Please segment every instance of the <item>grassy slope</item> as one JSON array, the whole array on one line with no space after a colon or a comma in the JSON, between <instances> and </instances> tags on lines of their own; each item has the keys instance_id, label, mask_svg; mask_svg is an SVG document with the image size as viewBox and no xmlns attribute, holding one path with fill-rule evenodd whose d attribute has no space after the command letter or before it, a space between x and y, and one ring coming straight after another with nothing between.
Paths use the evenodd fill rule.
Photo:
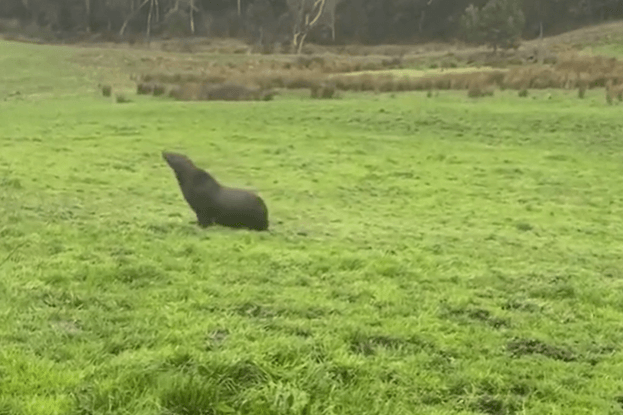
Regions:
<instances>
[{"instance_id":1,"label":"grassy slope","mask_svg":"<svg viewBox=\"0 0 623 415\"><path fill-rule=\"evenodd\" d=\"M274 413L399 414L502 413L617 414L623 391L622 272L623 230L620 106L604 106L602 93L589 91L585 100L554 91L552 98L520 99L514 92L474 101L461 94L346 95L343 99L323 102L284 96L270 103L177 103L140 97L123 106L97 95L92 84L104 74L81 70L72 63L80 49L0 43L0 99L17 89L22 93L0 102L0 260L13 253L0 267L0 413L20 414L113 413L147 414L205 409L206 413ZM159 152L164 148L186 152L225 183L258 189L270 207L272 231L266 234L216 228L205 232L188 223L193 218Z\"/></svg>"},{"instance_id":2,"label":"grassy slope","mask_svg":"<svg viewBox=\"0 0 623 415\"><path fill-rule=\"evenodd\" d=\"M623 56L623 49L621 46L623 39L623 21L615 21L611 22L593 25L546 38L544 40L545 45L559 49L564 49L565 47L571 47L582 50L585 52L609 56L618 57ZM536 47L540 44L540 40L536 39L524 44L526 48Z\"/></svg>"}]
</instances>

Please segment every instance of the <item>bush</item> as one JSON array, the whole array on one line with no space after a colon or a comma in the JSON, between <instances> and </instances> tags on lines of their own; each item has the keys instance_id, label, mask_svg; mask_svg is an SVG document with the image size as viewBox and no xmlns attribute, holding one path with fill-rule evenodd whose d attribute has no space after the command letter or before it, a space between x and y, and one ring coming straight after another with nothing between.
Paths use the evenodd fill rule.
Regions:
<instances>
[{"instance_id":1,"label":"bush","mask_svg":"<svg viewBox=\"0 0 623 415\"><path fill-rule=\"evenodd\" d=\"M208 87L203 90L204 95L203 99L208 100L222 100L227 101L250 100L256 96L259 91L256 89L247 88L246 86L227 83Z\"/></svg>"},{"instance_id":2,"label":"bush","mask_svg":"<svg viewBox=\"0 0 623 415\"><path fill-rule=\"evenodd\" d=\"M586 89L586 85L583 83L579 85L578 92L578 96L581 100L582 99L585 97Z\"/></svg>"},{"instance_id":3,"label":"bush","mask_svg":"<svg viewBox=\"0 0 623 415\"><path fill-rule=\"evenodd\" d=\"M260 99L263 101L269 101L273 100L275 95L277 95L277 92L273 90L262 90L260 95Z\"/></svg>"},{"instance_id":4,"label":"bush","mask_svg":"<svg viewBox=\"0 0 623 415\"><path fill-rule=\"evenodd\" d=\"M482 71L447 73L418 77L403 77L384 74L343 74L343 68L356 66L353 62L343 66L316 58L302 57L296 61L302 66L326 65L315 69L299 68L298 64L285 62L281 64L260 62L252 62L232 68L220 66L210 66L206 72L200 71L176 73L158 73L142 75L139 82L150 86L137 85L137 89L145 89L146 93L153 92L153 86L158 83L183 86L171 92L172 96L192 97L201 95L199 89L201 85L242 85L253 86L256 96L264 97L262 91L274 88L301 89L309 89L314 97L321 97L323 93L330 94L331 88L325 91L325 85L333 85L336 91L373 91L378 92L460 90L481 89L482 95L476 90L472 90L472 95L481 96L490 95L494 89L486 89L490 86L505 89L515 89L521 94L527 94L529 89L541 89L556 88L577 89L581 84L585 84L587 89L603 86L609 81L616 86L623 82L623 64L615 59L575 55L560 56L556 65L527 65L504 69ZM228 92L226 90L209 92L217 95ZM254 97L242 99L258 99Z\"/></svg>"},{"instance_id":5,"label":"bush","mask_svg":"<svg viewBox=\"0 0 623 415\"><path fill-rule=\"evenodd\" d=\"M606 89L606 94L605 92L606 98L606 100L607 104L611 105L613 104L613 100L612 95L609 90Z\"/></svg>"},{"instance_id":6,"label":"bush","mask_svg":"<svg viewBox=\"0 0 623 415\"><path fill-rule=\"evenodd\" d=\"M166 90L163 84L155 84L153 87L153 95L156 96L160 96L164 94Z\"/></svg>"},{"instance_id":7,"label":"bush","mask_svg":"<svg viewBox=\"0 0 623 415\"><path fill-rule=\"evenodd\" d=\"M169 92L169 96L177 100L184 101L247 101L256 100L269 101L273 99L277 92L270 89L256 88L250 88L246 86L232 83L215 84L203 83L185 83L173 87Z\"/></svg>"},{"instance_id":8,"label":"bush","mask_svg":"<svg viewBox=\"0 0 623 415\"><path fill-rule=\"evenodd\" d=\"M153 84L149 83L142 82L137 84L137 94L140 95L144 95L151 94L153 90Z\"/></svg>"},{"instance_id":9,"label":"bush","mask_svg":"<svg viewBox=\"0 0 623 415\"><path fill-rule=\"evenodd\" d=\"M496 52L498 47L506 48L517 48L521 33L525 24L525 17L522 10L521 0L489 0L482 9L478 9L472 4L466 9L464 14L461 18L460 25L466 40L478 43L485 43L492 47Z\"/></svg>"},{"instance_id":10,"label":"bush","mask_svg":"<svg viewBox=\"0 0 623 415\"><path fill-rule=\"evenodd\" d=\"M322 99L330 99L335 96L336 88L334 84L324 84L320 85L314 85L310 88L311 94L311 98Z\"/></svg>"},{"instance_id":11,"label":"bush","mask_svg":"<svg viewBox=\"0 0 623 415\"><path fill-rule=\"evenodd\" d=\"M116 97L116 102L119 103L127 103L131 102L131 100L127 98L124 94L117 94Z\"/></svg>"},{"instance_id":12,"label":"bush","mask_svg":"<svg viewBox=\"0 0 623 415\"><path fill-rule=\"evenodd\" d=\"M112 93L112 87L109 85L103 85L101 88L103 96L106 97L110 97Z\"/></svg>"},{"instance_id":13,"label":"bush","mask_svg":"<svg viewBox=\"0 0 623 415\"><path fill-rule=\"evenodd\" d=\"M490 85L486 86L478 82L474 82L470 84L468 91L468 97L473 98L481 97L486 96L494 96L494 88Z\"/></svg>"}]
</instances>

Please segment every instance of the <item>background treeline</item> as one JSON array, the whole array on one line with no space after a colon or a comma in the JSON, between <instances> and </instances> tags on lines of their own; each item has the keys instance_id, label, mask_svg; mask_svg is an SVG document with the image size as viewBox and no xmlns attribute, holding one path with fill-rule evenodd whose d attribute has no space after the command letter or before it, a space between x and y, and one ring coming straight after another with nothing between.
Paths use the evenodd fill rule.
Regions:
<instances>
[{"instance_id":1,"label":"background treeline","mask_svg":"<svg viewBox=\"0 0 623 415\"><path fill-rule=\"evenodd\" d=\"M623 17L623 0L0 0L0 19L12 19L13 25L42 27L58 34L72 35L88 33L121 39L133 36L193 36L241 37L260 44L291 44L297 34L319 43L333 44L359 43L368 44L391 43L407 43L430 40L447 40L458 37L470 40L465 30L466 14L483 9L487 4L503 15L497 17L498 27L492 33L504 37L504 24L516 27L518 33L525 39L558 33L585 25ZM471 36L473 41L495 43L484 36ZM513 6L520 11L521 16L511 15Z\"/></svg>"}]
</instances>

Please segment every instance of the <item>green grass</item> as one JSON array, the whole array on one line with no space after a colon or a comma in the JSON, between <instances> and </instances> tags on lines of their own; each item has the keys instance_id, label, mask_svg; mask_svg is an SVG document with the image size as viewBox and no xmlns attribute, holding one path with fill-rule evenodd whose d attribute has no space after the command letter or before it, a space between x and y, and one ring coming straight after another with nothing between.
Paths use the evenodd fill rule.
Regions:
<instances>
[{"instance_id":1,"label":"green grass","mask_svg":"<svg viewBox=\"0 0 623 415\"><path fill-rule=\"evenodd\" d=\"M602 91L589 91L582 101L572 92L537 92L520 99L515 90L476 100L446 91L428 99L424 93L386 94L345 94L342 99L321 101L285 94L270 102L219 102L183 103L132 95L132 103L117 104L98 93L93 82L106 74L81 72L70 59L78 49L13 44L0 42L0 81L26 92L0 99L0 414L621 414L623 398L623 289L623 179L620 105L606 106ZM256 189L270 207L271 232L263 233L216 228L204 231L190 223L194 218L160 152L164 149L185 152L225 184ZM42 85L55 93L40 95ZM44 56L57 59L41 66Z\"/></svg>"},{"instance_id":2,"label":"green grass","mask_svg":"<svg viewBox=\"0 0 623 415\"><path fill-rule=\"evenodd\" d=\"M594 47L588 49L593 53L613 57L620 59L623 55L623 39L618 42L614 43L606 43L602 45L598 45Z\"/></svg>"}]
</instances>

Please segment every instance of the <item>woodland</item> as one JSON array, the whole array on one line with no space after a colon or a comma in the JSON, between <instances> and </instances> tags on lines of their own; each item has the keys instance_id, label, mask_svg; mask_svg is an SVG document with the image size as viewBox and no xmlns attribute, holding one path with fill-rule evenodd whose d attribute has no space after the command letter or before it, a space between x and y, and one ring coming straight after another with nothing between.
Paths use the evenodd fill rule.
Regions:
<instances>
[{"instance_id":1,"label":"woodland","mask_svg":"<svg viewBox=\"0 0 623 415\"><path fill-rule=\"evenodd\" d=\"M620 18L623 14L623 1L616 0L264 0L1 0L0 5L0 32L12 30L24 32L34 28L46 28L49 41L75 39L124 41L156 37L171 38L195 36L244 39L248 42L263 45L293 45L295 52L305 40L321 44L402 44L459 39L471 42L511 47L517 38L529 39L557 34L583 26Z\"/></svg>"}]
</instances>

